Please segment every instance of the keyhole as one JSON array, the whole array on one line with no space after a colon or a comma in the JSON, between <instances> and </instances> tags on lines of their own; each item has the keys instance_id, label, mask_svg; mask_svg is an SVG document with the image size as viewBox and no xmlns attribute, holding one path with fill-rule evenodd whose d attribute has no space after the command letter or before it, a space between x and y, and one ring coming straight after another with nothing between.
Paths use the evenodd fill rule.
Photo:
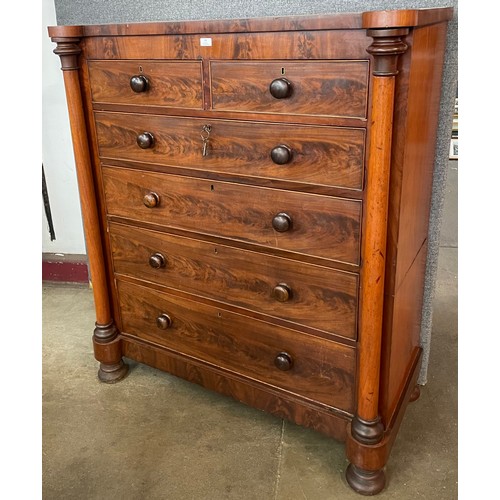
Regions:
<instances>
[{"instance_id":1,"label":"keyhole","mask_svg":"<svg viewBox=\"0 0 500 500\"><path fill-rule=\"evenodd\" d=\"M211 191L214 191L214 185L211 185L210 188Z\"/></svg>"},{"instance_id":2,"label":"keyhole","mask_svg":"<svg viewBox=\"0 0 500 500\"><path fill-rule=\"evenodd\" d=\"M285 69L283 66L281 69L281 75L285 75Z\"/></svg>"},{"instance_id":3,"label":"keyhole","mask_svg":"<svg viewBox=\"0 0 500 500\"><path fill-rule=\"evenodd\" d=\"M142 73L143 73L143 67L141 66L139 66L139 72Z\"/></svg>"}]
</instances>

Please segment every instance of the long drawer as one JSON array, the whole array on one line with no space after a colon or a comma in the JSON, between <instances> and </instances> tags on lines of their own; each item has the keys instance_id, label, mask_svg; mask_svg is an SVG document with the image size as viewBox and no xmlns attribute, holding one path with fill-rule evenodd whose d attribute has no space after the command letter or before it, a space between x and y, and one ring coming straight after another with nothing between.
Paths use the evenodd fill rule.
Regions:
<instances>
[{"instance_id":1,"label":"long drawer","mask_svg":"<svg viewBox=\"0 0 500 500\"><path fill-rule=\"evenodd\" d=\"M358 279L356 274L304 263L184 237L118 224L110 223L110 235L113 263L115 273L134 277L197 295L224 302L276 317L299 326L304 325L321 331L354 339L356 335L356 316Z\"/></svg>"},{"instance_id":2,"label":"long drawer","mask_svg":"<svg viewBox=\"0 0 500 500\"><path fill-rule=\"evenodd\" d=\"M88 65L89 69L92 100L96 102L126 105L132 104L197 109L203 109L203 99L202 70L200 61L161 61L139 60L104 60L102 61L89 61Z\"/></svg>"},{"instance_id":3,"label":"long drawer","mask_svg":"<svg viewBox=\"0 0 500 500\"><path fill-rule=\"evenodd\" d=\"M353 413L353 399L356 356L354 348L317 338L218 308L161 293L144 287L118 281L118 289L121 308L122 331L126 334L133 335L177 352L287 392Z\"/></svg>"},{"instance_id":4,"label":"long drawer","mask_svg":"<svg viewBox=\"0 0 500 500\"><path fill-rule=\"evenodd\" d=\"M331 186L360 190L363 186L365 133L364 129L319 126L273 124L135 114L95 112L100 157L127 160L258 178L284 180L307 184ZM204 157L202 135L209 137ZM209 135L202 128L206 126L211 126Z\"/></svg>"},{"instance_id":5,"label":"long drawer","mask_svg":"<svg viewBox=\"0 0 500 500\"><path fill-rule=\"evenodd\" d=\"M293 115L320 115L365 118L367 111L368 79L368 61L212 61L210 65L212 101L213 109L238 111L283 113Z\"/></svg>"},{"instance_id":6,"label":"long drawer","mask_svg":"<svg viewBox=\"0 0 500 500\"><path fill-rule=\"evenodd\" d=\"M267 248L276 249L357 265L359 261L361 202L333 197L308 194L222 182L115 167L103 166L103 175L107 214L168 227L259 245Z\"/></svg>"}]
</instances>

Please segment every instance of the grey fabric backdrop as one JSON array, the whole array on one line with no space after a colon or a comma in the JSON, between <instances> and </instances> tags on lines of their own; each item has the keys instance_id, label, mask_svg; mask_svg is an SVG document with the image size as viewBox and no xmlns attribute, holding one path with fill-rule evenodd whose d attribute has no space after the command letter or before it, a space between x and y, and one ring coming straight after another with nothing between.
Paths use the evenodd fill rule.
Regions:
<instances>
[{"instance_id":1,"label":"grey fabric backdrop","mask_svg":"<svg viewBox=\"0 0 500 500\"><path fill-rule=\"evenodd\" d=\"M432 304L434 295L445 184L446 180L454 101L457 92L458 58L458 0L407 1L403 0L351 0L347 1L335 0L277 0L273 1L261 0L233 0L229 2L209 0L174 0L170 1L154 0L55 0L57 23L61 25L76 24L96 24L128 22L235 18L319 14L341 12L354 12L370 10L382 10L452 6L455 10L454 17L449 26L440 110L429 234L425 292L422 315L421 344L423 348L423 360L419 383L424 385L427 381L427 372L430 349L432 318Z\"/></svg>"}]
</instances>

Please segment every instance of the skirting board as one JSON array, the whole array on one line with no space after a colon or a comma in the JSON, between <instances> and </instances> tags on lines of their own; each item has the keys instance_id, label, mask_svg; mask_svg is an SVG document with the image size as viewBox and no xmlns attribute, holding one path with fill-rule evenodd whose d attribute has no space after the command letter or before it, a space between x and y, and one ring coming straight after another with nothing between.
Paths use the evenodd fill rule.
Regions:
<instances>
[{"instance_id":1,"label":"skirting board","mask_svg":"<svg viewBox=\"0 0 500 500\"><path fill-rule=\"evenodd\" d=\"M72 254L48 253L42 253L42 281L81 283L89 283L89 275L86 255Z\"/></svg>"}]
</instances>

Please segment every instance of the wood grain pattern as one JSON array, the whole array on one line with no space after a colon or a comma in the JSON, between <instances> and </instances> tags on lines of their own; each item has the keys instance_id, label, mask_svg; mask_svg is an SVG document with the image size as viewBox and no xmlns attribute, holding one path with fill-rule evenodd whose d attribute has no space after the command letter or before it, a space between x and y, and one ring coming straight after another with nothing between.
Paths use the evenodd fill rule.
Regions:
<instances>
[{"instance_id":1,"label":"wood grain pattern","mask_svg":"<svg viewBox=\"0 0 500 500\"><path fill-rule=\"evenodd\" d=\"M430 118L439 112L440 93L435 90L440 88L446 39L446 25L431 25L414 31L413 36L412 61L412 71L409 82L409 103L407 113L407 120L402 130L405 134L404 159L404 176L402 176L398 222L400 226L398 242L398 262L395 280L395 289L399 288L412 263L428 236L436 140L438 122ZM423 148L420 144L428 144L428 148ZM422 123L427 123L425 127L421 126ZM411 221L412 228L408 230Z\"/></svg>"},{"instance_id":2,"label":"wood grain pattern","mask_svg":"<svg viewBox=\"0 0 500 500\"><path fill-rule=\"evenodd\" d=\"M96 194L95 202L98 211L101 236L102 250L102 256L107 275L107 279L110 301L111 313L119 332L120 330L120 321L119 306L115 289L114 278L114 274L111 263L111 256L109 240L107 232L108 225L107 218L105 211L105 201L102 178L102 173L96 137L96 127L94 118L89 75L87 61L82 61L80 72L80 84L89 140L88 144L91 160L91 166Z\"/></svg>"},{"instance_id":3,"label":"wood grain pattern","mask_svg":"<svg viewBox=\"0 0 500 500\"><path fill-rule=\"evenodd\" d=\"M99 112L95 114L100 154L102 158L123 159L158 165L166 165L257 178L283 180L319 185L350 188L360 190L363 184L365 131L361 129L268 124L222 120L185 118L148 115ZM292 160L284 165L276 165L271 158L272 148L285 143L292 151ZM155 139L152 149L143 150L137 145L136 137L144 131L152 133ZM206 156L202 155L201 130L206 123L212 126Z\"/></svg>"},{"instance_id":4,"label":"wood grain pattern","mask_svg":"<svg viewBox=\"0 0 500 500\"><path fill-rule=\"evenodd\" d=\"M353 128L366 128L367 120L363 118L328 116L316 115L312 117L309 115L298 115L276 114L264 112L253 113L246 111L244 117L246 121L250 121L293 124L300 125L311 125ZM93 111L98 111L119 112L157 115L178 116L185 117L187 113L184 108L166 108L154 106L123 104L93 103ZM240 112L236 111L221 111L210 109L201 110L193 109L189 109L189 116L195 118L203 118L231 120L241 120L242 116ZM208 97L206 102L211 102Z\"/></svg>"},{"instance_id":5,"label":"wood grain pattern","mask_svg":"<svg viewBox=\"0 0 500 500\"><path fill-rule=\"evenodd\" d=\"M349 347L319 339L263 322L217 308L156 292L144 287L136 286L120 281L118 287L121 304L124 331L186 355L226 369L275 388L349 412L353 412L353 402L355 362L355 350ZM293 368L286 372L277 369L274 364L275 357L281 351L287 351L293 358ZM172 318L172 326L166 330L157 329L156 318L162 313L168 313Z\"/></svg>"},{"instance_id":6,"label":"wood grain pattern","mask_svg":"<svg viewBox=\"0 0 500 500\"><path fill-rule=\"evenodd\" d=\"M286 320L292 328L306 325L315 329L352 339L356 339L357 296L358 280L356 274L321 267L202 241L111 223L110 228L114 269L116 273L154 282L172 288L217 300ZM275 285L285 282L293 292L288 302L278 302L272 295ZM165 266L159 269L152 268L148 263L149 257L158 251L166 260Z\"/></svg>"},{"instance_id":7,"label":"wood grain pattern","mask_svg":"<svg viewBox=\"0 0 500 500\"><path fill-rule=\"evenodd\" d=\"M261 384L252 380L193 359L188 358L157 346L142 342L135 337L122 336L121 343L123 352L126 357L167 372L199 385L276 416L315 430L325 435L341 441L345 441L347 424L352 415L311 400L306 400Z\"/></svg>"},{"instance_id":8,"label":"wood grain pattern","mask_svg":"<svg viewBox=\"0 0 500 500\"><path fill-rule=\"evenodd\" d=\"M89 61L88 65L90 76L92 98L94 102L134 105L151 105L167 107L203 109L201 61L155 61L145 60L107 61ZM133 91L130 86L130 78L135 75L143 75L148 79L149 87L147 91L138 93Z\"/></svg>"},{"instance_id":9,"label":"wood grain pattern","mask_svg":"<svg viewBox=\"0 0 500 500\"><path fill-rule=\"evenodd\" d=\"M338 260L356 265L359 261L359 241L361 202L330 197L239 185L238 184L124 169L105 166L103 170L108 215L122 217L230 239L236 241L240 240L272 249L280 249L295 253L304 253L330 260ZM274 230L272 224L273 217L279 212L287 212L293 220L292 229L281 233ZM159 206L152 209L146 208L142 202L144 194L155 191L161 199Z\"/></svg>"},{"instance_id":10,"label":"wood grain pattern","mask_svg":"<svg viewBox=\"0 0 500 500\"><path fill-rule=\"evenodd\" d=\"M215 110L285 113L295 115L300 114L342 116L366 118L368 85L368 61L307 61L301 62L280 60L269 62L212 61L210 65L212 89L212 105ZM277 99L270 94L269 85L273 80L284 77L291 82L292 92L289 98Z\"/></svg>"},{"instance_id":11,"label":"wood grain pattern","mask_svg":"<svg viewBox=\"0 0 500 500\"><path fill-rule=\"evenodd\" d=\"M366 189L363 244L362 249L363 267L361 275L361 283L363 290L360 311L360 342L359 349L360 363L359 367L357 416L366 421L375 421L378 417L378 410L383 311L387 224L392 128L395 78L391 77L373 77L370 141L369 174Z\"/></svg>"},{"instance_id":12,"label":"wood grain pattern","mask_svg":"<svg viewBox=\"0 0 500 500\"><path fill-rule=\"evenodd\" d=\"M205 32L204 37L212 38L212 47L200 46L200 35L138 35L133 37L121 36L107 36L86 38L86 53L89 59L143 59L147 53L147 59L176 59L180 60L211 59L240 59L255 60L278 59L367 59L366 48L366 35L364 31L333 30L329 31L294 31L278 33L215 33Z\"/></svg>"},{"instance_id":13,"label":"wood grain pattern","mask_svg":"<svg viewBox=\"0 0 500 500\"><path fill-rule=\"evenodd\" d=\"M87 132L87 124L84 109L84 99L81 92L81 85L79 71L79 57L81 50L78 38L67 39L58 37L53 39L57 46L54 52L60 56L63 73L78 184L90 274L93 287L94 303L96 318L92 339L95 357L100 363L98 374L98 379L105 383L114 383L123 379L128 371L128 366L122 362L120 344L117 339L119 333L114 322L111 309L110 291L108 287L106 266L98 208L92 170L91 154Z\"/></svg>"},{"instance_id":14,"label":"wood grain pattern","mask_svg":"<svg viewBox=\"0 0 500 500\"><path fill-rule=\"evenodd\" d=\"M453 7L444 7L442 8L414 9L398 10L370 11L362 13L362 26L365 28L381 28L414 27L446 22L452 19L453 11Z\"/></svg>"},{"instance_id":15,"label":"wood grain pattern","mask_svg":"<svg viewBox=\"0 0 500 500\"><path fill-rule=\"evenodd\" d=\"M306 30L332 30L357 29L361 28L362 13L337 13L329 15L288 16L234 19L210 20L197 20L179 21L115 24L78 26L80 33L86 36L101 36L112 35L131 36L161 34L176 34L227 33L272 32ZM52 27L55 29L64 27Z\"/></svg>"},{"instance_id":16,"label":"wood grain pattern","mask_svg":"<svg viewBox=\"0 0 500 500\"><path fill-rule=\"evenodd\" d=\"M109 293L103 256L103 250L100 231L99 218L96 203L94 184L91 167L91 159L89 149L85 118L83 108L78 71L74 70L67 70L63 72L69 115L77 177L87 253L89 262L89 269L92 283L96 316L96 324L101 325L108 325L112 323Z\"/></svg>"},{"instance_id":17,"label":"wood grain pattern","mask_svg":"<svg viewBox=\"0 0 500 500\"><path fill-rule=\"evenodd\" d=\"M384 483L372 480L381 476L418 374L418 340L425 260L428 215L446 21L452 17L452 9L409 9L322 16L61 27L50 28L65 75L85 226L91 233L89 249L98 321L116 320L122 334L110 323L94 330L94 352L101 363L100 380L117 381L125 374L122 354L347 442L350 470L361 470L354 488L366 494L379 491ZM293 91L287 99L270 98L269 82L282 76L292 82ZM152 84L148 93L131 93L129 76L146 73ZM202 156L201 125L212 125L206 156ZM140 150L135 139L146 131L155 137L143 136L143 147L154 142L152 149ZM392 96L396 99L395 119L392 123ZM201 38L211 38L211 46L201 46Z\"/></svg>"},{"instance_id":18,"label":"wood grain pattern","mask_svg":"<svg viewBox=\"0 0 500 500\"><path fill-rule=\"evenodd\" d=\"M397 92L401 97L401 102L395 110L393 159L392 161L388 250L388 261L393 263L387 274L384 338L381 374L382 398L380 404L382 416L387 422L397 409L402 381L406 376L414 347L420 346L421 305L426 263L427 243L435 148L435 138L437 133L440 87L447 25L439 24L413 30L411 40L412 48L411 57L402 68L397 80ZM399 335L400 331L405 331L406 335Z\"/></svg>"}]
</instances>

